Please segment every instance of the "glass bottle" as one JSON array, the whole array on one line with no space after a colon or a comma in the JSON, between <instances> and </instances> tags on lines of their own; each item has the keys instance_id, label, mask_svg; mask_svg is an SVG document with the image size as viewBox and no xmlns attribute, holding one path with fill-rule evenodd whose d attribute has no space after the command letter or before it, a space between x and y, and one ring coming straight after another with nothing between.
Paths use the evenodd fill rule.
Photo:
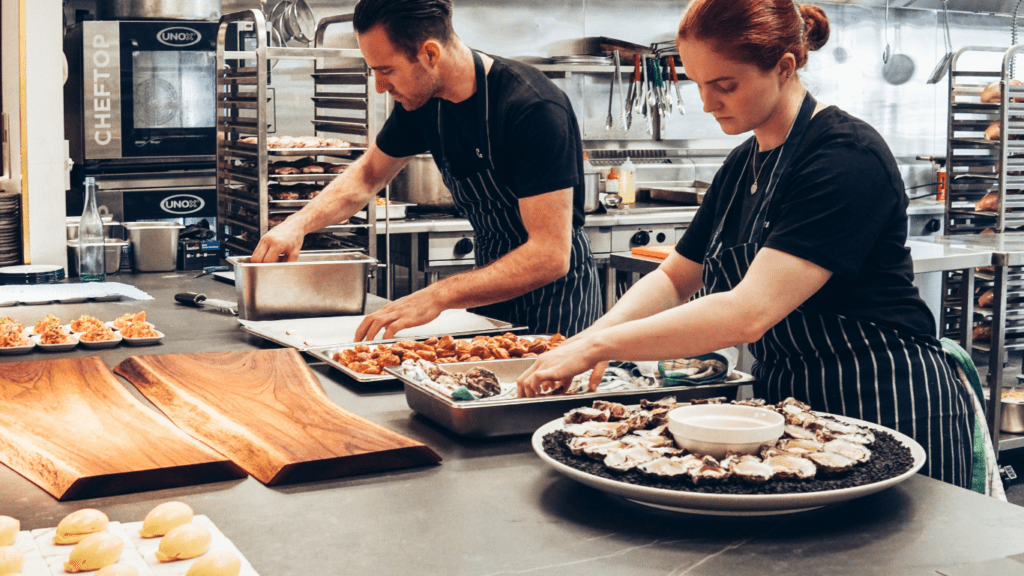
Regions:
<instances>
[{"instance_id":1,"label":"glass bottle","mask_svg":"<svg viewBox=\"0 0 1024 576\"><path fill-rule=\"evenodd\" d=\"M105 237L103 224L98 211L96 201L96 189L94 177L85 177L85 203L83 213L80 219L78 237L78 253L79 259L78 266L81 282L96 282L105 280Z\"/></svg>"}]
</instances>

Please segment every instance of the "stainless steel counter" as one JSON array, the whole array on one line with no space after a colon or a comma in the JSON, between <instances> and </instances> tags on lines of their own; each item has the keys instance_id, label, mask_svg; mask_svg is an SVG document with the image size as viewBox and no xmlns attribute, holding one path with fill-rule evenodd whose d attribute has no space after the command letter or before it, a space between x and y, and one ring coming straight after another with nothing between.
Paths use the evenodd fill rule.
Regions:
<instances>
[{"instance_id":1,"label":"stainless steel counter","mask_svg":"<svg viewBox=\"0 0 1024 576\"><path fill-rule=\"evenodd\" d=\"M526 437L478 441L462 440L409 411L400 387L393 384L361 385L322 365L313 368L330 398L344 408L429 445L445 459L437 466L270 488L252 479L62 503L5 467L0 466L0 513L21 519L22 529L53 527L66 514L83 507L99 508L115 521L138 521L157 503L181 499L212 520L264 576L436 574L667 575L783 574L787 576L906 574L933 576L940 566L998 561L1022 551L1019 535L1024 529L1024 509L917 475L900 486L866 498L810 512L774 517L700 517L647 508L588 488L549 469L533 452ZM233 316L174 304L173 293L186 290L206 293L211 298L233 299L233 288L208 278L194 279L192 274L149 274L120 277L157 297L147 302L4 308L2 312L30 323L50 311L66 319L85 313L111 318L141 308L166 336L162 346L1 357L0 363L80 355L99 355L110 367L131 355L250 349L271 345L244 333ZM148 405L130 384L125 386Z\"/></svg>"}]
</instances>

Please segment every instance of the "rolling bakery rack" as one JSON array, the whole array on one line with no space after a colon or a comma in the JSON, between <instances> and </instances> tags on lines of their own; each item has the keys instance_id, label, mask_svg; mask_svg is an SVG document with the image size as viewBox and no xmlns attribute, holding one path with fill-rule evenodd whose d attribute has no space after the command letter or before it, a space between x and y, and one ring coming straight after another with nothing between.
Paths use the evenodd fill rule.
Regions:
<instances>
[{"instance_id":1,"label":"rolling bakery rack","mask_svg":"<svg viewBox=\"0 0 1024 576\"><path fill-rule=\"evenodd\" d=\"M1000 233L1024 230L1024 86L1012 85L1013 63L1023 44L1008 48L968 46L956 51L950 63L947 153L947 193L945 201L945 227L948 235L974 235L989 230ZM963 272L948 272L944 276L942 334L957 340L961 335L971 348L989 354L989 383L988 420L997 450L1024 447L1024 436L999 438L1003 359L1007 351L1024 349L1024 253L1012 250L996 251L992 267ZM975 296L992 291L992 303L987 306L975 305L970 325L964 326L962 287L970 287L972 283L964 274L973 274ZM981 91L992 82L999 82L1001 99L997 102L981 103ZM993 61L988 70L969 69L961 64L961 58L966 62ZM987 342L972 339L972 332L983 333L986 325L990 334ZM984 133L994 124L998 124L999 136L985 138ZM983 198L995 205L976 207ZM997 54L1002 54L1001 67L996 64Z\"/></svg>"},{"instance_id":2,"label":"rolling bakery rack","mask_svg":"<svg viewBox=\"0 0 1024 576\"><path fill-rule=\"evenodd\" d=\"M352 14L323 18L318 25L312 47L301 48L269 46L265 14L254 8L221 17L217 41L217 132L217 175L218 219L224 226L224 245L233 253L244 255L251 254L260 238L279 221L302 208L324 186L338 175L330 170L342 170L367 149L376 133L375 95L371 73L358 49L323 48L326 27L336 23L351 22ZM279 60L312 60L311 122L316 135L344 140L349 145L271 147L268 133L271 117L268 109L270 63ZM377 254L377 210L372 200L360 223L340 223L309 235L303 250L349 248L364 250L373 257ZM297 160L318 165L321 172L280 174L270 168ZM239 40L238 50L226 50L232 29L252 31L247 41Z\"/></svg>"}]
</instances>

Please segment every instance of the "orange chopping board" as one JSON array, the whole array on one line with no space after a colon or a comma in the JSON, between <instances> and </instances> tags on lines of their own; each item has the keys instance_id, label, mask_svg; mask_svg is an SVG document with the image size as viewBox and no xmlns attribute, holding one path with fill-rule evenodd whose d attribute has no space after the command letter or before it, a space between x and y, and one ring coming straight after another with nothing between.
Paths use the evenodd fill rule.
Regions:
<instances>
[{"instance_id":1,"label":"orange chopping board","mask_svg":"<svg viewBox=\"0 0 1024 576\"><path fill-rule=\"evenodd\" d=\"M0 372L0 461L62 501L182 486L246 477L245 473L222 455L184 433L132 395L97 356L39 361L3 363Z\"/></svg>"},{"instance_id":2,"label":"orange chopping board","mask_svg":"<svg viewBox=\"0 0 1024 576\"><path fill-rule=\"evenodd\" d=\"M631 254L637 256L641 256L659 259L663 260L668 257L671 253L675 251L675 244L671 245L649 246L637 246L631 248Z\"/></svg>"},{"instance_id":3,"label":"orange chopping board","mask_svg":"<svg viewBox=\"0 0 1024 576\"><path fill-rule=\"evenodd\" d=\"M437 463L441 458L428 447L341 408L331 401L298 352L293 349L136 356L124 360L115 369L185 432L222 453L263 483L273 485L331 478L361 473Z\"/></svg>"}]
</instances>

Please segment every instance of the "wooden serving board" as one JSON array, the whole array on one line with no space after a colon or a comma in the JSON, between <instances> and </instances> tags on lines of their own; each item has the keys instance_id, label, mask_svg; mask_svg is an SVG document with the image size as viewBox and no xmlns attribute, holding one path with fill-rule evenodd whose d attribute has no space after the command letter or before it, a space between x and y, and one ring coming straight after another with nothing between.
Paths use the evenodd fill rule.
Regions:
<instances>
[{"instance_id":1,"label":"wooden serving board","mask_svg":"<svg viewBox=\"0 0 1024 576\"><path fill-rule=\"evenodd\" d=\"M675 245L662 245L660 246L637 246L631 248L631 253L635 256L641 256L665 260L671 253L675 251Z\"/></svg>"},{"instance_id":2,"label":"wooden serving board","mask_svg":"<svg viewBox=\"0 0 1024 576\"><path fill-rule=\"evenodd\" d=\"M331 478L360 473L437 463L441 458L426 446L340 408L330 400L297 351L292 348L256 351L134 356L120 363L114 370L131 382L181 429L227 456L263 483L272 485Z\"/></svg>"},{"instance_id":3,"label":"wooden serving board","mask_svg":"<svg viewBox=\"0 0 1024 576\"><path fill-rule=\"evenodd\" d=\"M51 360L3 363L0 372L0 461L39 486L59 500L86 498L196 484L245 477L245 473L223 456L185 434L133 396L97 356Z\"/></svg>"}]
</instances>

